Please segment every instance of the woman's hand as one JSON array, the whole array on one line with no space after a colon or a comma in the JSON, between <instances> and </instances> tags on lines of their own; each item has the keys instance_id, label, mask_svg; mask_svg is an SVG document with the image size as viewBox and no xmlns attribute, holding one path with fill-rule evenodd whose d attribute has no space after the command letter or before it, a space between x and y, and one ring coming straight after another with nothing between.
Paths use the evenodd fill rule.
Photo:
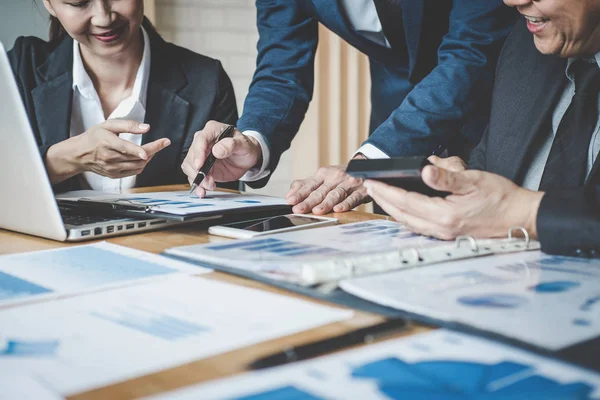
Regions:
<instances>
[{"instance_id":1,"label":"woman's hand","mask_svg":"<svg viewBox=\"0 0 600 400\"><path fill-rule=\"evenodd\" d=\"M57 184L71 177L84 172L93 172L103 176L116 179L139 174L157 152L170 145L170 139L164 138L139 146L118 137L120 133L144 134L151 128L146 124L141 124L135 121L114 119L95 126L80 135L74 137L50 147L46 155L46 167L52 184Z\"/></svg>"}]
</instances>

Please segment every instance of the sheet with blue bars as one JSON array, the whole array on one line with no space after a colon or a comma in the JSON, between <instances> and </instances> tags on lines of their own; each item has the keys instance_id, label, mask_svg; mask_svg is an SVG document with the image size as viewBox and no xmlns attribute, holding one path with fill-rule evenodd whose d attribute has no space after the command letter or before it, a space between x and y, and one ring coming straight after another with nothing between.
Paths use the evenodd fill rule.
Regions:
<instances>
[{"instance_id":1,"label":"sheet with blue bars","mask_svg":"<svg viewBox=\"0 0 600 400\"><path fill-rule=\"evenodd\" d=\"M0 305L13 305L37 299L53 297L124 284L181 273L198 274L210 272L209 269L196 267L164 257L104 242L96 244L77 246L52 250L23 253L0 256Z\"/></svg>"},{"instance_id":2,"label":"sheet with blue bars","mask_svg":"<svg viewBox=\"0 0 600 400\"><path fill-rule=\"evenodd\" d=\"M284 367L249 373L211 383L198 385L157 396L152 399L190 400L194 399L261 400L333 400L362 399L378 400L431 399L523 399L532 400L564 399L577 400L600 398L600 375L483 339L444 330L440 330L384 342Z\"/></svg>"},{"instance_id":3,"label":"sheet with blue bars","mask_svg":"<svg viewBox=\"0 0 600 400\"><path fill-rule=\"evenodd\" d=\"M384 220L373 220L365 222L352 223L316 229L297 231L238 241L178 247L167 250L166 254L182 257L186 259L259 273L266 277L302 284L302 264L336 258L348 258L407 248L421 248L440 245L440 241L414 234L395 222Z\"/></svg>"}]
</instances>

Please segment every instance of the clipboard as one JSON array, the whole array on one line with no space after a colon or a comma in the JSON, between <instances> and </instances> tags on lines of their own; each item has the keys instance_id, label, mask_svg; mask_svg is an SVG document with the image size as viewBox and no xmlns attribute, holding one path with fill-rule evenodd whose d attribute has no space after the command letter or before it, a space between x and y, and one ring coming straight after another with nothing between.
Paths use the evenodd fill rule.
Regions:
<instances>
[{"instance_id":1,"label":"clipboard","mask_svg":"<svg viewBox=\"0 0 600 400\"><path fill-rule=\"evenodd\" d=\"M76 199L57 199L58 206L65 206L83 213L92 213L96 215L110 215L137 218L146 218L150 217L159 218L182 222L191 222L197 220L213 219L237 220L241 218L248 218L248 213L252 211L252 217L262 217L286 214L291 212L291 206L282 204L278 205L250 205L245 207L228 210L202 211L183 215L170 213L162 208L158 205L150 205L141 203L127 199L105 199L80 198Z\"/></svg>"}]
</instances>

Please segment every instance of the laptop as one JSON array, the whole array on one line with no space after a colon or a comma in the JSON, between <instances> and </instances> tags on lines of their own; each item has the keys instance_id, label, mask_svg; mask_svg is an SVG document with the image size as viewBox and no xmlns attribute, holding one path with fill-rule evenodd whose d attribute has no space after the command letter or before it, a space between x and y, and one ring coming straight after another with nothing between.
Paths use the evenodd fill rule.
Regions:
<instances>
[{"instance_id":1,"label":"laptop","mask_svg":"<svg viewBox=\"0 0 600 400\"><path fill-rule=\"evenodd\" d=\"M2 98L0 109L0 185L2 200L0 204L0 228L38 236L59 241L79 241L152 230L184 222L153 217L141 218L132 218L109 215L91 214L70 206L58 205L49 180L11 69L5 48L0 41L0 91Z\"/></svg>"}]
</instances>

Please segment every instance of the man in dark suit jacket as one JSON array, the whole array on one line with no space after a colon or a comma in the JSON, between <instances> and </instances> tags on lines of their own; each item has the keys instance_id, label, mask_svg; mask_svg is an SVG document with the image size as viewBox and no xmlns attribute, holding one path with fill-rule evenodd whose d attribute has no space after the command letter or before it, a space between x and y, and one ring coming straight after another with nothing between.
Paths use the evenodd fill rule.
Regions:
<instances>
[{"instance_id":1,"label":"man in dark suit jacket","mask_svg":"<svg viewBox=\"0 0 600 400\"><path fill-rule=\"evenodd\" d=\"M453 193L445 198L430 198L370 181L365 183L373 197L394 217L418 232L446 239L465 234L481 237L505 236L511 226L524 226L532 237L538 237L545 252L586 257L600 256L600 124L599 118L600 76L600 2L588 2L577 0L504 0L508 5L516 6L526 20L518 24L507 40L498 64L489 126L481 142L472 154L470 167L479 171L464 171L462 160L431 158L436 167L425 167L422 178L431 187Z\"/></svg>"},{"instance_id":2,"label":"man in dark suit jacket","mask_svg":"<svg viewBox=\"0 0 600 400\"><path fill-rule=\"evenodd\" d=\"M146 18L143 25L149 36L151 55L146 104L145 122L151 126L150 131L142 135L142 146L161 138L169 138L171 145L155 154L153 158L136 178L136 187L181 183L188 181L179 167L187 153L196 131L210 120L217 119L232 124L237 120L237 109L234 92L229 78L218 61L166 42L161 38ZM34 37L19 37L10 53L9 57L33 131L43 157L50 147L69 138L73 93L73 39L65 34L59 43L53 44ZM82 179L77 175L52 187L57 192L82 189Z\"/></svg>"},{"instance_id":3,"label":"man in dark suit jacket","mask_svg":"<svg viewBox=\"0 0 600 400\"><path fill-rule=\"evenodd\" d=\"M254 166L250 186L261 187L265 185L284 151L288 149L302 122L312 96L314 60L318 41L318 26L320 22L370 58L372 90L371 136L358 151L368 158L430 154L438 146L468 148L478 142L489 111L489 98L497 55L515 20L515 13L498 0L475 1L466 0L260 0L256 2L259 34L257 67L238 127L241 132L216 147L214 153L221 161L216 163L213 176L219 180L236 179ZM288 197L296 212L313 211L320 214L328 212L337 204L336 211L347 211L363 201L365 193L359 182L342 173L335 167L323 171L311 179L298 183ZM221 127L217 123L203 130L182 168L192 180ZM251 132L252 141L240 133ZM324 210L315 208L323 201ZM209 188L211 180L205 182Z\"/></svg>"}]
</instances>

